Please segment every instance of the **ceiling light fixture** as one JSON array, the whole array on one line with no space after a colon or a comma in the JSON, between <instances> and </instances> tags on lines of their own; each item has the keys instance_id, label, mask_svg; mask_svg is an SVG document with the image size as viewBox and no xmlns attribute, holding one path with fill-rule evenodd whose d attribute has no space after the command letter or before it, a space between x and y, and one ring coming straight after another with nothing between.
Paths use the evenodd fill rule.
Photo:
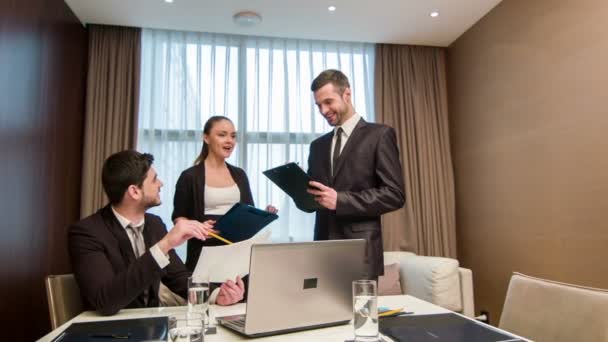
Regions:
<instances>
[{"instance_id":1,"label":"ceiling light fixture","mask_svg":"<svg viewBox=\"0 0 608 342\"><path fill-rule=\"evenodd\" d=\"M257 13L252 11L242 11L233 15L233 19L236 24L243 27L248 27L253 26L258 24L262 21L262 17Z\"/></svg>"},{"instance_id":2,"label":"ceiling light fixture","mask_svg":"<svg viewBox=\"0 0 608 342\"><path fill-rule=\"evenodd\" d=\"M173 3L174 0L163 0L167 3Z\"/></svg>"},{"instance_id":3,"label":"ceiling light fixture","mask_svg":"<svg viewBox=\"0 0 608 342\"><path fill-rule=\"evenodd\" d=\"M434 11L430 13L430 17L431 17L435 18L439 16L439 12L438 11Z\"/></svg>"},{"instance_id":4,"label":"ceiling light fixture","mask_svg":"<svg viewBox=\"0 0 608 342\"><path fill-rule=\"evenodd\" d=\"M337 8L335 7L337 6L331 5L328 7L328 11L332 12L336 11Z\"/></svg>"}]
</instances>

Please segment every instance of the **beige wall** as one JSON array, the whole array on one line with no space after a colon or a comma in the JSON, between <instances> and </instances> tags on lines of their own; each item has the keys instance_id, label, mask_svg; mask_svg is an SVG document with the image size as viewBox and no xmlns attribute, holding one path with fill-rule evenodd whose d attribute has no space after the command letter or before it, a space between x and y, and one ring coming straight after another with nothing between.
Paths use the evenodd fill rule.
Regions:
<instances>
[{"instance_id":1,"label":"beige wall","mask_svg":"<svg viewBox=\"0 0 608 342\"><path fill-rule=\"evenodd\" d=\"M608 2L601 0L505 0L448 48L448 88L456 188L458 250L461 263L473 270L477 311L489 309L493 324L497 324L511 272L518 271L536 276L608 289L608 25Z\"/></svg>"}]
</instances>

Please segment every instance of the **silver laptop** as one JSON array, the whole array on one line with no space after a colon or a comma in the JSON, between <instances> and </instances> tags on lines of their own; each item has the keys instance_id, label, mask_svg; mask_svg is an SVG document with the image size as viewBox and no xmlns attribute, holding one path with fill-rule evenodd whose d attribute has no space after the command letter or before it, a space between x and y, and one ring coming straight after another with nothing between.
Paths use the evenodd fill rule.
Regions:
<instances>
[{"instance_id":1,"label":"silver laptop","mask_svg":"<svg viewBox=\"0 0 608 342\"><path fill-rule=\"evenodd\" d=\"M248 297L245 315L217 317L219 324L250 337L263 336L348 323L352 317L352 281L363 277L364 271L365 240L359 239L277 244L253 244L251 252Z\"/></svg>"}]
</instances>

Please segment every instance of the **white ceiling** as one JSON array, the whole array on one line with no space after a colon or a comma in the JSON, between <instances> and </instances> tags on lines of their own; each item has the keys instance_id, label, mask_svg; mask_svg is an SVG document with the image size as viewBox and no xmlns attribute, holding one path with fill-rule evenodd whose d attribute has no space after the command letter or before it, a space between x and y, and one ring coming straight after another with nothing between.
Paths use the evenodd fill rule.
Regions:
<instances>
[{"instance_id":1,"label":"white ceiling","mask_svg":"<svg viewBox=\"0 0 608 342\"><path fill-rule=\"evenodd\" d=\"M84 24L88 23L209 32L312 39L440 46L448 46L502 0L224 0L220 1L200 0L175 0L170 4L162 0L64 0ZM253 27L239 27L232 20L233 14L244 10L257 11L263 18L261 24ZM435 10L441 12L439 17L431 18L429 14ZM331 14L326 8L334 4L338 9Z\"/></svg>"}]
</instances>

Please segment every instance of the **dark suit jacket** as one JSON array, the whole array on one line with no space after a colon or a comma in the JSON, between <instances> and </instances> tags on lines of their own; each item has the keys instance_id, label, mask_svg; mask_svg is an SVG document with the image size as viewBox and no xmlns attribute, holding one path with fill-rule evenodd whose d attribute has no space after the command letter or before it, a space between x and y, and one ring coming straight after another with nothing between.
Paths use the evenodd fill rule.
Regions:
<instances>
[{"instance_id":1,"label":"dark suit jacket","mask_svg":"<svg viewBox=\"0 0 608 342\"><path fill-rule=\"evenodd\" d=\"M346 143L335 166L335 174L332 178L331 171L330 153L333 131L320 137L311 143L309 158L309 174L313 179L333 188L338 192L337 207L335 211L324 209L317 211L315 225L315 240L364 238L367 242L366 252L367 276L373 278L383 274L383 253L381 229L381 215L402 207L405 202L404 185L395 132L393 128L385 125L368 123L361 118Z\"/></svg>"},{"instance_id":2,"label":"dark suit jacket","mask_svg":"<svg viewBox=\"0 0 608 342\"><path fill-rule=\"evenodd\" d=\"M169 253L170 264L162 270L148 249L162 239L167 232L165 225L159 217L151 214L145 214L145 224L143 232L147 252L137 259L125 230L121 225L108 205L92 215L72 225L69 230L69 252L73 270L86 306L97 310L104 315L112 315L124 308L154 307L159 306L158 290L161 279L165 285L178 295L187 298L187 280L190 274L173 249ZM149 297L147 306L144 302L143 291L149 289Z\"/></svg>"},{"instance_id":3,"label":"dark suit jacket","mask_svg":"<svg viewBox=\"0 0 608 342\"><path fill-rule=\"evenodd\" d=\"M177 182L174 198L174 209L172 215L172 220L178 217L182 217L203 222L209 219L216 219L220 216L208 216L204 214L205 205L204 202L205 177L205 171L204 162L189 168L182 172ZM243 169L227 164L228 169L231 175L238 187L240 192L240 202L254 206L253 198L247 175ZM187 252L186 265L187 269L193 272L198 260L203 246L223 245L223 243L217 239L211 239L204 241L196 239L189 239L187 245Z\"/></svg>"}]
</instances>

